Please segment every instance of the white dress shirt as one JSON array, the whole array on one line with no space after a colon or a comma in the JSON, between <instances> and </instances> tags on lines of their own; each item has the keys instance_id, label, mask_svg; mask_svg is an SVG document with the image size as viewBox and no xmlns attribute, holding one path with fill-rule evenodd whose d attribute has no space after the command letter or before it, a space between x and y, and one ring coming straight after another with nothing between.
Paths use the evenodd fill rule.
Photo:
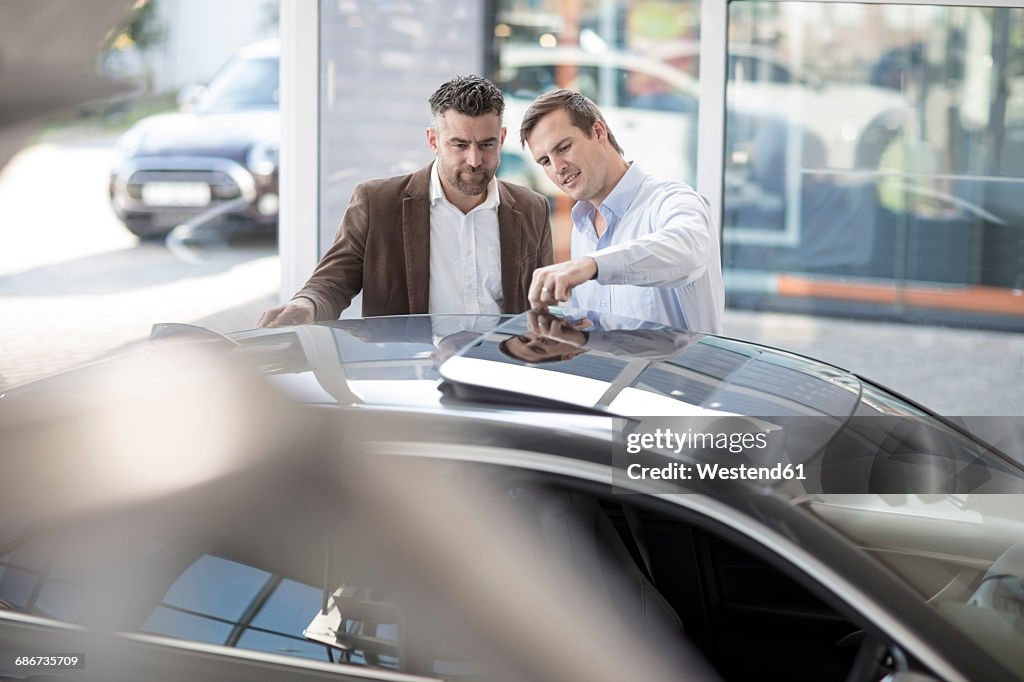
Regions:
<instances>
[{"instance_id":1,"label":"white dress shirt","mask_svg":"<svg viewBox=\"0 0 1024 682\"><path fill-rule=\"evenodd\" d=\"M497 214L499 199L496 179L491 179L484 202L466 214L449 202L443 191L435 162L431 170L430 192L429 313L493 314L501 312L502 295L500 246Z\"/></svg>"},{"instance_id":2,"label":"white dress shirt","mask_svg":"<svg viewBox=\"0 0 1024 682\"><path fill-rule=\"evenodd\" d=\"M720 238L707 201L685 183L657 179L645 173L634 162L599 208L608 228L598 240L594 226L595 209L589 202L577 202L572 211L573 225L571 251L573 259L592 256L598 264L597 277L576 287L572 293L574 305L599 312L653 321L691 331L721 333L724 310L724 286L721 269Z\"/></svg>"}]
</instances>

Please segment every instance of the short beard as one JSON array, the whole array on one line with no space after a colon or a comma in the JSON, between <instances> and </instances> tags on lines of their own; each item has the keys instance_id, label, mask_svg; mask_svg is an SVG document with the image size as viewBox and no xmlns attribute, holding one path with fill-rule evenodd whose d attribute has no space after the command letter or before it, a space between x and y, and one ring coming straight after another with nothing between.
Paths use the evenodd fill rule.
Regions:
<instances>
[{"instance_id":1,"label":"short beard","mask_svg":"<svg viewBox=\"0 0 1024 682\"><path fill-rule=\"evenodd\" d=\"M452 186L453 186L461 193L467 196L478 196L486 193L489 185L495 174L490 173L485 170L480 171L484 176L483 182L478 185L469 185L462 181L460 177L460 172L471 172L468 167L455 168L454 172L449 172L448 168L442 165L441 169L442 173Z\"/></svg>"}]
</instances>

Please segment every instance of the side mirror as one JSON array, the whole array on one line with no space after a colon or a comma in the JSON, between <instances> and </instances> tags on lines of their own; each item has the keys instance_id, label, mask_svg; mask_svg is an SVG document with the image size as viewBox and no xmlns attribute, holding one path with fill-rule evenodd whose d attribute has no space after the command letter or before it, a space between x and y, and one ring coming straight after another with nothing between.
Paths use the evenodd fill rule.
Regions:
<instances>
[{"instance_id":1,"label":"side mirror","mask_svg":"<svg viewBox=\"0 0 1024 682\"><path fill-rule=\"evenodd\" d=\"M200 98L206 91L206 87L198 84L191 84L185 86L179 91L176 99L179 109L183 111L187 111L192 109Z\"/></svg>"}]
</instances>

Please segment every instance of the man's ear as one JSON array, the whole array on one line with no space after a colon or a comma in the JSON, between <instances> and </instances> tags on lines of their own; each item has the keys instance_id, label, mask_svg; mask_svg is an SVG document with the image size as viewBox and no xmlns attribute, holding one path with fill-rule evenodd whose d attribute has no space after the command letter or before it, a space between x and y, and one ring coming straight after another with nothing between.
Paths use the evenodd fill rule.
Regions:
<instances>
[{"instance_id":1,"label":"man's ear","mask_svg":"<svg viewBox=\"0 0 1024 682\"><path fill-rule=\"evenodd\" d=\"M499 147L503 146L506 136L507 132L507 128L503 126L501 130L500 137Z\"/></svg>"},{"instance_id":2,"label":"man's ear","mask_svg":"<svg viewBox=\"0 0 1024 682\"><path fill-rule=\"evenodd\" d=\"M438 140L436 131L431 127L426 128L426 137L429 149L436 155L438 152Z\"/></svg>"},{"instance_id":3,"label":"man's ear","mask_svg":"<svg viewBox=\"0 0 1024 682\"><path fill-rule=\"evenodd\" d=\"M603 138L607 139L607 128L605 124L600 120L596 120L593 125L592 131L595 137L599 140Z\"/></svg>"}]
</instances>

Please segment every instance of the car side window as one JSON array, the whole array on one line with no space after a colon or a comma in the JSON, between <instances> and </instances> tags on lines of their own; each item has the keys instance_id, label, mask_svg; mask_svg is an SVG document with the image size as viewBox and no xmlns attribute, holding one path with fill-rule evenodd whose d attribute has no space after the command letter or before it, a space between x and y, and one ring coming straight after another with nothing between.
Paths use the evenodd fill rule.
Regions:
<instances>
[{"instance_id":1,"label":"car side window","mask_svg":"<svg viewBox=\"0 0 1024 682\"><path fill-rule=\"evenodd\" d=\"M725 679L787 679L846 680L858 649L853 644L861 628L820 599L804 585L732 541L675 518L650 513L605 502L608 515L638 556L642 546L655 586L677 612L688 635ZM626 513L636 514L632 529Z\"/></svg>"},{"instance_id":2,"label":"car side window","mask_svg":"<svg viewBox=\"0 0 1024 682\"><path fill-rule=\"evenodd\" d=\"M324 660L323 647L304 639L301 633L311 615L320 605L321 589L250 566L206 553L198 558L176 579L162 599L140 628L142 632L230 646Z\"/></svg>"},{"instance_id":3,"label":"car side window","mask_svg":"<svg viewBox=\"0 0 1024 682\"><path fill-rule=\"evenodd\" d=\"M861 617L819 597L820 585L781 568L787 562L784 556L769 561L770 550L757 551L708 519L698 521L699 512L662 510L635 503L638 496L606 494L598 487L565 480L522 480L513 489L515 499L527 501L536 531L544 541L548 561L565 564L574 582L588 575L603 576L596 582L627 625L645 632L667 631L677 647L691 647L725 679L809 679L841 682L847 680L866 642L893 650ZM884 651L873 664L879 679L901 663ZM614 587L620 579L625 587Z\"/></svg>"},{"instance_id":4,"label":"car side window","mask_svg":"<svg viewBox=\"0 0 1024 682\"><path fill-rule=\"evenodd\" d=\"M402 569L380 571L374 577L360 568L348 573L346 552L333 550L329 568L323 563L327 543L302 545L316 555L291 561L310 570L303 576L286 575L252 556L252 550L232 547L233 540L205 537L201 528L186 536L126 543L119 552L100 552L94 557L77 542L69 543L43 535L0 538L0 608L91 627L100 624L111 629L326 662L453 677L478 673L480 668L437 616L435 605L413 586ZM324 528L292 529L326 539L328 532ZM199 545L224 546L228 551L195 551ZM337 587L324 594L325 571ZM289 552L268 536L266 546ZM106 613L94 608L97 603L112 604ZM346 545L345 549L360 558L360 550ZM139 580L113 577L132 575Z\"/></svg>"}]
</instances>

